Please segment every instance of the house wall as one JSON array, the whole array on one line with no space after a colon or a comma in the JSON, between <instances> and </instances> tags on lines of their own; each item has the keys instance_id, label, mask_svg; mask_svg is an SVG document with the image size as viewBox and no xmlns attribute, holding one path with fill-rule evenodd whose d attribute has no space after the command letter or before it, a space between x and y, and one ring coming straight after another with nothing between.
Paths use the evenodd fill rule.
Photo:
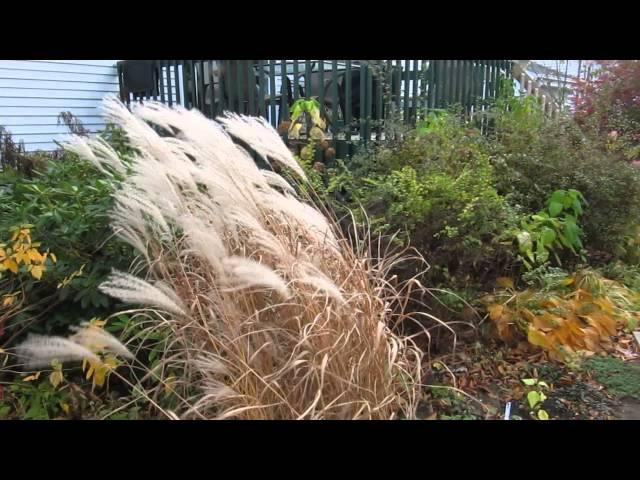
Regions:
<instances>
[{"instance_id":1,"label":"house wall","mask_svg":"<svg viewBox=\"0 0 640 480\"><path fill-rule=\"evenodd\" d=\"M23 140L27 151L42 150L52 150L56 148L54 140L63 140L68 133L66 126L57 124L57 117L63 111L69 111L79 118L90 131L94 132L103 128L105 124L100 111L100 103L106 94L118 94L118 83L116 65L117 60L0 60L0 125L11 132L15 141Z\"/></svg>"}]
</instances>

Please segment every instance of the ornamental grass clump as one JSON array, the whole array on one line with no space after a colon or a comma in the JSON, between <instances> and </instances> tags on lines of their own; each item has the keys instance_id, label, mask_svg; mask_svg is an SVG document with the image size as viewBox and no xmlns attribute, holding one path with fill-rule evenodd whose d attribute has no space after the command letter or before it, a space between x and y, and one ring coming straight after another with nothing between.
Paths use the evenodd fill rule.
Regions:
<instances>
[{"instance_id":1,"label":"ornamental grass clump","mask_svg":"<svg viewBox=\"0 0 640 480\"><path fill-rule=\"evenodd\" d=\"M125 160L101 140L75 136L67 147L111 174L117 186L111 224L116 234L137 249L148 273L144 279L128 272L116 272L100 287L106 294L132 305L150 330L166 331L165 349L151 376L160 380L143 391L149 398L158 399L165 391L171 371L171 392L179 399L170 416L188 419L385 419L414 417L420 391L422 354L410 338L395 332L390 326L412 317L403 310L416 280L396 286L388 274L401 255L375 255L373 241L347 240L331 218L297 194L298 189L275 171L259 168L247 148L303 183L306 175L273 128L262 119L228 114L213 122L198 112L150 103L129 110L114 98L105 102L107 117L125 131L136 154Z\"/></svg>"}]
</instances>

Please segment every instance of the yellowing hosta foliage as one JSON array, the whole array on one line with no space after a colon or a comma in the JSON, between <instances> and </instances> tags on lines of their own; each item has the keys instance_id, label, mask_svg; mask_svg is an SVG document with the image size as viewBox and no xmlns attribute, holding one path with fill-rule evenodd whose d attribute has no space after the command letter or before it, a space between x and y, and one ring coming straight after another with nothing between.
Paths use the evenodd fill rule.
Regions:
<instances>
[{"instance_id":1,"label":"yellowing hosta foliage","mask_svg":"<svg viewBox=\"0 0 640 480\"><path fill-rule=\"evenodd\" d=\"M497 329L498 336L505 341L515 341L525 336L530 343L547 351L552 359L566 361L579 354L606 351L612 347L612 338L619 328L635 329L640 319L640 295L617 282L604 278L595 272L587 270L568 277L563 283L563 291L539 291L529 290L517 292L510 288L499 293L497 297L487 298L487 310ZM497 301L502 296L503 302Z\"/></svg>"}]
</instances>

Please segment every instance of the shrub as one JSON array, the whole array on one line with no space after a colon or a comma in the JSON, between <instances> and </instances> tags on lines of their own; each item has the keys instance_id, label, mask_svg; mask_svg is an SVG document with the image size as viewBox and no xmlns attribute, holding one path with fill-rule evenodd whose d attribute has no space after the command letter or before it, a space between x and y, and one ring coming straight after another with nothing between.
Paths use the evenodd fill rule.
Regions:
<instances>
[{"instance_id":1,"label":"shrub","mask_svg":"<svg viewBox=\"0 0 640 480\"><path fill-rule=\"evenodd\" d=\"M48 375L41 375L47 370L40 370L21 378L14 378L6 393L0 400L0 418L15 417L25 419L46 419L70 416L74 417L93 416L96 412L94 388L102 388L120 363L118 357L132 358L132 354L114 337L102 329L103 321L91 321L73 329L75 333L68 338L31 335L10 353L17 357L17 366L28 372L34 368L49 369ZM78 376L64 370L61 361L67 362L83 360L82 375ZM86 389L82 389L85 378L92 381L92 393L88 396ZM89 396L93 399L87 402Z\"/></svg>"},{"instance_id":2,"label":"shrub","mask_svg":"<svg viewBox=\"0 0 640 480\"><path fill-rule=\"evenodd\" d=\"M494 188L494 173L487 154L486 140L477 131L450 114L433 116L413 133L391 148L382 147L372 152L366 152L355 158L351 176L342 176L343 185L351 189L351 201L364 206L378 232L392 233L399 230L400 238L420 250L434 268L431 278L435 281L447 281L453 283L465 283L470 272L479 279L484 275L506 267L513 260L513 248L507 234L516 224L517 214Z\"/></svg>"},{"instance_id":3,"label":"shrub","mask_svg":"<svg viewBox=\"0 0 640 480\"><path fill-rule=\"evenodd\" d=\"M634 167L602 148L598 139L586 136L571 119L558 119L542 123L523 121L524 125L529 125L524 133L511 127L505 132L498 128L491 144L491 159L495 168L496 190L507 198L518 210L533 212L544 209L547 199L557 190L577 190L583 195L589 207L580 222L584 232L584 245L594 258L601 252L606 252L606 257L624 255L622 248L631 232L630 228L638 224L640 208L640 172ZM501 125L511 125L518 122L506 120ZM504 116L508 117L513 114L507 111Z\"/></svg>"},{"instance_id":4,"label":"shrub","mask_svg":"<svg viewBox=\"0 0 640 480\"><path fill-rule=\"evenodd\" d=\"M41 172L35 172L32 178L16 174L11 168L0 173L0 233L16 225L31 223L41 242L43 251L49 249L57 255L58 261L43 278L27 286L21 312L11 321L21 327L11 334L18 334L28 328L35 332L46 333L65 331L69 323L102 315L111 310L113 302L98 290L98 286L114 268L127 269L133 259L133 250L124 243L115 239L109 225L108 213L112 203L113 184L102 173L88 162L79 160L75 154L67 153L59 159L47 158Z\"/></svg>"},{"instance_id":5,"label":"shrub","mask_svg":"<svg viewBox=\"0 0 640 480\"><path fill-rule=\"evenodd\" d=\"M15 177L20 176L26 176L31 177L35 171L43 168L50 157L55 157L57 154L39 151L31 152L26 151L23 141L16 143L13 138L10 132L0 125L0 172L3 176L7 177L11 175Z\"/></svg>"},{"instance_id":6,"label":"shrub","mask_svg":"<svg viewBox=\"0 0 640 480\"><path fill-rule=\"evenodd\" d=\"M582 82L578 89L578 93L574 99L576 121L587 130L606 139L609 148L628 160L640 158L640 151L637 144L640 139L640 60L610 60L596 62L598 69L595 80Z\"/></svg>"},{"instance_id":7,"label":"shrub","mask_svg":"<svg viewBox=\"0 0 640 480\"><path fill-rule=\"evenodd\" d=\"M542 265L548 262L551 253L559 265L562 263L559 254L564 250L569 250L575 255L582 251L583 246L581 241L582 231L578 224L579 219L583 212L581 200L585 200L577 190L557 190L550 197L547 208L521 221L522 230L517 232L517 238L521 255L521 259L527 268L531 269L534 264Z\"/></svg>"}]
</instances>

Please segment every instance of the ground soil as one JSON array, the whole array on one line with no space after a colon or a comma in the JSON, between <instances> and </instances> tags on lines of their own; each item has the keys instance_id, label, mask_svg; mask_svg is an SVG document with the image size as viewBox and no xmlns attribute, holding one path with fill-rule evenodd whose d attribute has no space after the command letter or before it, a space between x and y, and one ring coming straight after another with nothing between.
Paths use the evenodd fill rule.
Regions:
<instances>
[{"instance_id":1,"label":"ground soil","mask_svg":"<svg viewBox=\"0 0 640 480\"><path fill-rule=\"evenodd\" d=\"M436 387L426 387L426 398L420 410L420 418L431 419L488 419L493 420L504 419L505 405L511 402L511 419L531 419L531 411L525 397L530 389L523 384L522 379L536 378L549 384L543 406L552 420L640 420L640 399L629 397L621 397L598 382L593 372L576 365L568 365L551 361L542 353L525 344L507 347L496 342L474 342L459 347L456 351L429 361L427 383ZM619 340L624 348L615 349L608 354L623 361L640 364L640 349L636 343L626 337Z\"/></svg>"}]
</instances>

